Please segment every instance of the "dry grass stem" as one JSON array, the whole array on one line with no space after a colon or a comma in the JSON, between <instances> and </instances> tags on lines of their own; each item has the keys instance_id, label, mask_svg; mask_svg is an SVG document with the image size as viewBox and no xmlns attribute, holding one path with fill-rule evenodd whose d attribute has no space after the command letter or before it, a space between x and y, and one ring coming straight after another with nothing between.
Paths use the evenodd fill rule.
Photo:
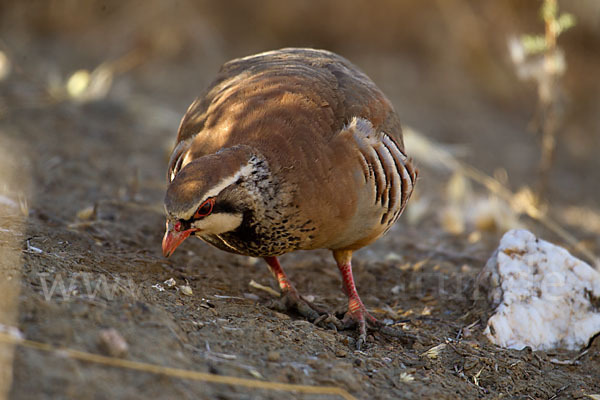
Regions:
<instances>
[{"instance_id":1,"label":"dry grass stem","mask_svg":"<svg viewBox=\"0 0 600 400\"><path fill-rule=\"evenodd\" d=\"M24 347L52 353L56 355L91 363L104 365L179 378L219 384L247 387L247 388L308 394L338 396L347 400L356 400L356 398L341 388L330 386L312 386L263 381L227 376L217 375L195 371L169 367L105 356L67 348L58 348L46 343L22 339L0 331L0 342L17 345Z\"/></svg>"},{"instance_id":2,"label":"dry grass stem","mask_svg":"<svg viewBox=\"0 0 600 400\"><path fill-rule=\"evenodd\" d=\"M280 293L270 287L262 285L257 282L253 280L249 281L249 286L258 290L264 291L265 292L273 296L274 297L278 298L280 297Z\"/></svg>"}]
</instances>

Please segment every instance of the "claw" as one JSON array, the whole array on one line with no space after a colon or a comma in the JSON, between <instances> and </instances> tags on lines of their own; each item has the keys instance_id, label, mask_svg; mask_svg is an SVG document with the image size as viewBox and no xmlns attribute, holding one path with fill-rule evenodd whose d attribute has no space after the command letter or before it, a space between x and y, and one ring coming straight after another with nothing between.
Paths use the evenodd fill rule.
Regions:
<instances>
[{"instance_id":1,"label":"claw","mask_svg":"<svg viewBox=\"0 0 600 400\"><path fill-rule=\"evenodd\" d=\"M327 314L323 314L314 320L313 323L318 326L319 326L322 324L324 324L329 323L328 318L329 320L329 315Z\"/></svg>"},{"instance_id":2,"label":"claw","mask_svg":"<svg viewBox=\"0 0 600 400\"><path fill-rule=\"evenodd\" d=\"M367 327L368 327L387 336L398 338L405 343L410 343L415 341L419 338L411 334L387 325L377 319L370 314L362 303L358 304L356 299L351 299L349 310L344 316L341 322L342 326L341 329L350 329L358 325L358 330L359 336L356 343L356 349L361 351L361 347L367 342Z\"/></svg>"},{"instance_id":3,"label":"claw","mask_svg":"<svg viewBox=\"0 0 600 400\"><path fill-rule=\"evenodd\" d=\"M275 301L270 304L270 307L278 311L285 312L290 310L294 310L304 317L311 321L317 320L324 313L319 308L301 296L292 286L282 291L280 299Z\"/></svg>"},{"instance_id":4,"label":"claw","mask_svg":"<svg viewBox=\"0 0 600 400\"><path fill-rule=\"evenodd\" d=\"M370 325L378 326L380 322L368 313L365 307L360 300L350 299L349 306L349 311L344 316L342 322L344 329L348 329L358 325L358 330L359 336L356 342L356 349L360 350L367 340L367 320Z\"/></svg>"},{"instance_id":5,"label":"claw","mask_svg":"<svg viewBox=\"0 0 600 400\"><path fill-rule=\"evenodd\" d=\"M366 344L366 333L363 337L363 334L360 334L358 339L356 342L356 349L357 351L361 351L362 346L365 342Z\"/></svg>"},{"instance_id":6,"label":"claw","mask_svg":"<svg viewBox=\"0 0 600 400\"><path fill-rule=\"evenodd\" d=\"M284 312L293 310L314 323L316 325L337 331L349 329L358 326L358 332L359 336L356 342L356 349L360 350L367 341L367 326L388 336L395 337L407 342L417 340L415 336L385 325L370 314L366 309L359 297L354 284L350 262L351 255L350 251L333 252L342 274L344 289L349 298L348 311L340 321L335 315L326 312L301 296L291 284L279 263L277 257L265 257L270 269L278 281L281 291L281 299L271 302L270 307L278 311Z\"/></svg>"},{"instance_id":7,"label":"claw","mask_svg":"<svg viewBox=\"0 0 600 400\"><path fill-rule=\"evenodd\" d=\"M343 322L338 319L334 314L330 313L325 313L315 320L314 324L318 326L325 327L332 330L336 331L346 329L343 324Z\"/></svg>"}]
</instances>

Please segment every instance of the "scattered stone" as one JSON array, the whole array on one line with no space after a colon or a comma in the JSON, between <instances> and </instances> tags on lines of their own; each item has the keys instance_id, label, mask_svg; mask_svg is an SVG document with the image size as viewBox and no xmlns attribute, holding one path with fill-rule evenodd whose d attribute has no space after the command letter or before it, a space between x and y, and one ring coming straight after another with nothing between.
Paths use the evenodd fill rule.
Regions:
<instances>
[{"instance_id":1,"label":"scattered stone","mask_svg":"<svg viewBox=\"0 0 600 400\"><path fill-rule=\"evenodd\" d=\"M314 333L322 340L327 343L331 345L336 341L336 337L335 336L331 331L327 331L319 329L316 329Z\"/></svg>"},{"instance_id":2,"label":"scattered stone","mask_svg":"<svg viewBox=\"0 0 600 400\"><path fill-rule=\"evenodd\" d=\"M246 299L254 301L258 301L260 299L259 296L256 295L252 293L244 293L243 295Z\"/></svg>"},{"instance_id":3,"label":"scattered stone","mask_svg":"<svg viewBox=\"0 0 600 400\"><path fill-rule=\"evenodd\" d=\"M126 341L123 337L115 328L110 328L101 330L99 336L99 346L102 351L107 354L113 357L122 357L127 354L128 349L128 345Z\"/></svg>"},{"instance_id":4,"label":"scattered stone","mask_svg":"<svg viewBox=\"0 0 600 400\"><path fill-rule=\"evenodd\" d=\"M267 355L267 360L271 362L276 362L280 361L281 357L281 356L280 352L276 351L269 351Z\"/></svg>"},{"instance_id":5,"label":"scattered stone","mask_svg":"<svg viewBox=\"0 0 600 400\"><path fill-rule=\"evenodd\" d=\"M152 285L151 287L159 291L160 292L166 291L165 290L162 285L157 283L157 284Z\"/></svg>"},{"instance_id":6,"label":"scattered stone","mask_svg":"<svg viewBox=\"0 0 600 400\"><path fill-rule=\"evenodd\" d=\"M335 351L336 358L337 357L343 358L347 357L348 353L346 350L339 348Z\"/></svg>"},{"instance_id":7,"label":"scattered stone","mask_svg":"<svg viewBox=\"0 0 600 400\"><path fill-rule=\"evenodd\" d=\"M535 350L544 350L559 348L574 350L587 345L590 339L600 331L600 273L562 248L535 237L531 232L524 230L511 230L504 235L498 248L489 260L478 279L479 283L477 290L483 289L496 312L488 321L484 333L493 343L503 347L521 349L528 346ZM475 297L481 296L481 292L476 292Z\"/></svg>"},{"instance_id":8,"label":"scattered stone","mask_svg":"<svg viewBox=\"0 0 600 400\"><path fill-rule=\"evenodd\" d=\"M199 330L203 328L206 324L202 322L192 320L192 324Z\"/></svg>"},{"instance_id":9,"label":"scattered stone","mask_svg":"<svg viewBox=\"0 0 600 400\"><path fill-rule=\"evenodd\" d=\"M191 287L188 285L180 285L179 288L183 294L187 296L191 296L193 295L193 291Z\"/></svg>"},{"instance_id":10,"label":"scattered stone","mask_svg":"<svg viewBox=\"0 0 600 400\"><path fill-rule=\"evenodd\" d=\"M402 258L398 253L394 252L390 252L385 256L384 261L390 262L401 261L402 259Z\"/></svg>"},{"instance_id":11,"label":"scattered stone","mask_svg":"<svg viewBox=\"0 0 600 400\"><path fill-rule=\"evenodd\" d=\"M175 286L176 284L176 282L174 278L169 278L169 279L164 281L164 286L165 284L167 288L171 288Z\"/></svg>"},{"instance_id":12,"label":"scattered stone","mask_svg":"<svg viewBox=\"0 0 600 400\"><path fill-rule=\"evenodd\" d=\"M292 325L299 328L313 328L314 326L311 322L304 320L297 320L292 322Z\"/></svg>"},{"instance_id":13,"label":"scattered stone","mask_svg":"<svg viewBox=\"0 0 600 400\"><path fill-rule=\"evenodd\" d=\"M391 292L393 295L397 295L404 291L404 287L401 285L397 285L393 287L392 286Z\"/></svg>"},{"instance_id":14,"label":"scattered stone","mask_svg":"<svg viewBox=\"0 0 600 400\"><path fill-rule=\"evenodd\" d=\"M201 301L200 307L208 309L211 308L215 309L213 308L217 307L215 305L210 299L202 298Z\"/></svg>"},{"instance_id":15,"label":"scattered stone","mask_svg":"<svg viewBox=\"0 0 600 400\"><path fill-rule=\"evenodd\" d=\"M278 312L279 311L272 310L271 311L275 317L279 320L291 320L291 319L290 315Z\"/></svg>"},{"instance_id":16,"label":"scattered stone","mask_svg":"<svg viewBox=\"0 0 600 400\"><path fill-rule=\"evenodd\" d=\"M350 348L354 348L355 346L356 341L353 337L349 336L339 335L339 341Z\"/></svg>"},{"instance_id":17,"label":"scattered stone","mask_svg":"<svg viewBox=\"0 0 600 400\"><path fill-rule=\"evenodd\" d=\"M254 369L247 370L254 378L262 380L264 379L263 375L258 371Z\"/></svg>"},{"instance_id":18,"label":"scattered stone","mask_svg":"<svg viewBox=\"0 0 600 400\"><path fill-rule=\"evenodd\" d=\"M77 219L81 220L82 221L86 221L94 219L96 215L96 208L93 206L88 206L78 211L76 215Z\"/></svg>"}]
</instances>

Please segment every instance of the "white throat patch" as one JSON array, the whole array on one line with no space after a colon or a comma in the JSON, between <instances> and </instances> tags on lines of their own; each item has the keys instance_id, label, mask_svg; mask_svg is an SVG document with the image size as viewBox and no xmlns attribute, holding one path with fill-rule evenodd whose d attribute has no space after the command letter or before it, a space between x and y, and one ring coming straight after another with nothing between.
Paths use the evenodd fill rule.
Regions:
<instances>
[{"instance_id":1,"label":"white throat patch","mask_svg":"<svg viewBox=\"0 0 600 400\"><path fill-rule=\"evenodd\" d=\"M242 214L215 213L217 214L211 214L203 218L192 223L192 227L196 228L200 230L199 234L211 234L216 235L234 230L241 225L243 219Z\"/></svg>"}]
</instances>

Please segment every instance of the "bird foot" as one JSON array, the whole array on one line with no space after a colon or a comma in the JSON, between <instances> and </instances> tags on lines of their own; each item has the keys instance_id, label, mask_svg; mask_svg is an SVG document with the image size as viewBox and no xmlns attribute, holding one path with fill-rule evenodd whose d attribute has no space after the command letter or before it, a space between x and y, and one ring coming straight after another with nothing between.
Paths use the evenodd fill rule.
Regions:
<instances>
[{"instance_id":1,"label":"bird foot","mask_svg":"<svg viewBox=\"0 0 600 400\"><path fill-rule=\"evenodd\" d=\"M330 327L334 326L336 330L345 330L357 327L359 336L356 342L356 349L360 350L367 340L367 326L370 328L387 336L395 337L405 342L414 342L417 338L413 335L407 333L397 328L386 325L371 315L366 309L362 302L351 299L349 309L341 320L330 314L323 315L316 320L314 324Z\"/></svg>"},{"instance_id":2,"label":"bird foot","mask_svg":"<svg viewBox=\"0 0 600 400\"><path fill-rule=\"evenodd\" d=\"M292 286L283 290L279 299L271 302L268 306L271 308L281 312L285 312L293 310L297 312L304 317L311 321L315 321L320 318L320 316L324 314L324 311L301 296Z\"/></svg>"},{"instance_id":3,"label":"bird foot","mask_svg":"<svg viewBox=\"0 0 600 400\"><path fill-rule=\"evenodd\" d=\"M383 324L370 314L362 303L359 298L349 298L349 308L342 320L342 329L349 329L356 326L358 329L359 336L356 342L356 349L360 350L364 343L366 343L367 337L367 324L372 327L378 329Z\"/></svg>"},{"instance_id":4,"label":"bird foot","mask_svg":"<svg viewBox=\"0 0 600 400\"><path fill-rule=\"evenodd\" d=\"M304 298L292 286L283 290L279 299L270 302L269 307L277 311L284 312L294 311L306 318L318 326L336 331L347 330L357 327L359 336L356 342L356 349L360 350L367 341L367 327L388 336L397 338L405 342L414 342L417 338L414 336L394 327L386 325L371 315L366 309L360 300L350 299L349 308L341 320L333 314L325 311Z\"/></svg>"}]
</instances>

